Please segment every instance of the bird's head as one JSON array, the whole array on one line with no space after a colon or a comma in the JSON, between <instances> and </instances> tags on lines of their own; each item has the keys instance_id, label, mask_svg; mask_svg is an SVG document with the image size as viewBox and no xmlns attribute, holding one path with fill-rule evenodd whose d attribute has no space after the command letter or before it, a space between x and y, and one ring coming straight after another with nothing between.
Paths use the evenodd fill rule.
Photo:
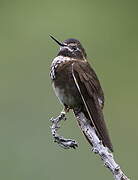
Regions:
<instances>
[{"instance_id":1,"label":"bird's head","mask_svg":"<svg viewBox=\"0 0 138 180\"><path fill-rule=\"evenodd\" d=\"M52 36L50 36L58 45L59 43L60 49L60 50L58 54L58 56L70 57L71 58L83 60L87 60L86 59L87 56L85 51L83 47L80 42L81 41L79 41L76 39L71 38L64 41L65 42L60 42Z\"/></svg>"}]
</instances>

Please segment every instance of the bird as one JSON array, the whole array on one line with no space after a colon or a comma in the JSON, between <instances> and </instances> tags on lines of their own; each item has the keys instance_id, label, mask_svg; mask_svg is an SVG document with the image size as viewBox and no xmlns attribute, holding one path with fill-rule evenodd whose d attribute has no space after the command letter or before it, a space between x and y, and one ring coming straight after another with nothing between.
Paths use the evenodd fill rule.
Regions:
<instances>
[{"instance_id":1,"label":"bird","mask_svg":"<svg viewBox=\"0 0 138 180\"><path fill-rule=\"evenodd\" d=\"M72 38L70 38L62 42L59 41L54 37L50 35L51 38L58 44L60 48L57 56L53 59L50 70L50 76L52 81L52 85L56 95L61 103L64 107L65 111L73 110L74 113L84 112L83 113L92 127L94 127L97 135L105 147L107 147L113 153L113 147L109 135L107 127L105 122L103 113L104 101L104 93L101 87L100 82L94 70L91 66L87 59L87 55L85 50L79 40Z\"/></svg>"}]
</instances>

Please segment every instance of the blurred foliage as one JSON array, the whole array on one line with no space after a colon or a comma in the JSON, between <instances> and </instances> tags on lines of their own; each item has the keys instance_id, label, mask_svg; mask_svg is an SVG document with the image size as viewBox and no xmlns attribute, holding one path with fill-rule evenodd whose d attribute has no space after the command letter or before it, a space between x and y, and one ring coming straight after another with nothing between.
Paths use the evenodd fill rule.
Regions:
<instances>
[{"instance_id":1,"label":"blurred foliage","mask_svg":"<svg viewBox=\"0 0 138 180\"><path fill-rule=\"evenodd\" d=\"M60 132L67 137L73 137L78 140L80 147L76 150L63 150L53 143L50 131L50 125L49 118L58 114L62 108L53 92L49 75L49 70L52 59L56 56L59 47L49 38L49 34L51 34L61 41L71 37L79 39L87 51L90 63L94 66L99 77L103 88L105 92L106 102L104 110L110 133L114 147L116 159L122 167L126 174L135 180L137 176L136 168L137 169L136 159L138 150L137 140L138 112L138 102L136 99L138 92L138 1L134 0L107 0L103 1L95 0L69 0L71 1L60 0L56 1L52 0L0 0L0 93L0 179L5 180L46 180L95 179L112 179L111 174L103 167L99 158L90 152L89 146L79 129L72 113L70 112L67 120L64 124Z\"/></svg>"}]
</instances>

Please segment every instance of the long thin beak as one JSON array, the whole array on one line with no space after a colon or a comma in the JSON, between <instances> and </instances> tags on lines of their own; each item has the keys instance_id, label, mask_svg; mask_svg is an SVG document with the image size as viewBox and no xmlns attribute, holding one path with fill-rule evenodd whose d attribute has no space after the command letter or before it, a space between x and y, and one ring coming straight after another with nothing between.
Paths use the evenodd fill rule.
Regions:
<instances>
[{"instance_id":1,"label":"long thin beak","mask_svg":"<svg viewBox=\"0 0 138 180\"><path fill-rule=\"evenodd\" d=\"M66 46L66 44L60 42L52 36L50 35L49 35L56 43L63 47L64 46Z\"/></svg>"}]
</instances>

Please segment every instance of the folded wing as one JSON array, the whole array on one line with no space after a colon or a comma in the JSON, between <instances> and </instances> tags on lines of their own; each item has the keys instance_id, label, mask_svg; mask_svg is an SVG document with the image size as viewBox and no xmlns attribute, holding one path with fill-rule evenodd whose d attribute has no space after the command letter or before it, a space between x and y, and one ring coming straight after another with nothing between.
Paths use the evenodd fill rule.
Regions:
<instances>
[{"instance_id":1,"label":"folded wing","mask_svg":"<svg viewBox=\"0 0 138 180\"><path fill-rule=\"evenodd\" d=\"M87 119L89 119L96 130L96 132L100 140L102 140L103 144L108 147L112 152L113 150L113 149L109 136L107 128L105 122L102 110L104 105L104 95L98 79L94 71L91 67L88 62L83 61L79 61L72 64L72 75L82 99L83 103L83 111Z\"/></svg>"}]
</instances>

